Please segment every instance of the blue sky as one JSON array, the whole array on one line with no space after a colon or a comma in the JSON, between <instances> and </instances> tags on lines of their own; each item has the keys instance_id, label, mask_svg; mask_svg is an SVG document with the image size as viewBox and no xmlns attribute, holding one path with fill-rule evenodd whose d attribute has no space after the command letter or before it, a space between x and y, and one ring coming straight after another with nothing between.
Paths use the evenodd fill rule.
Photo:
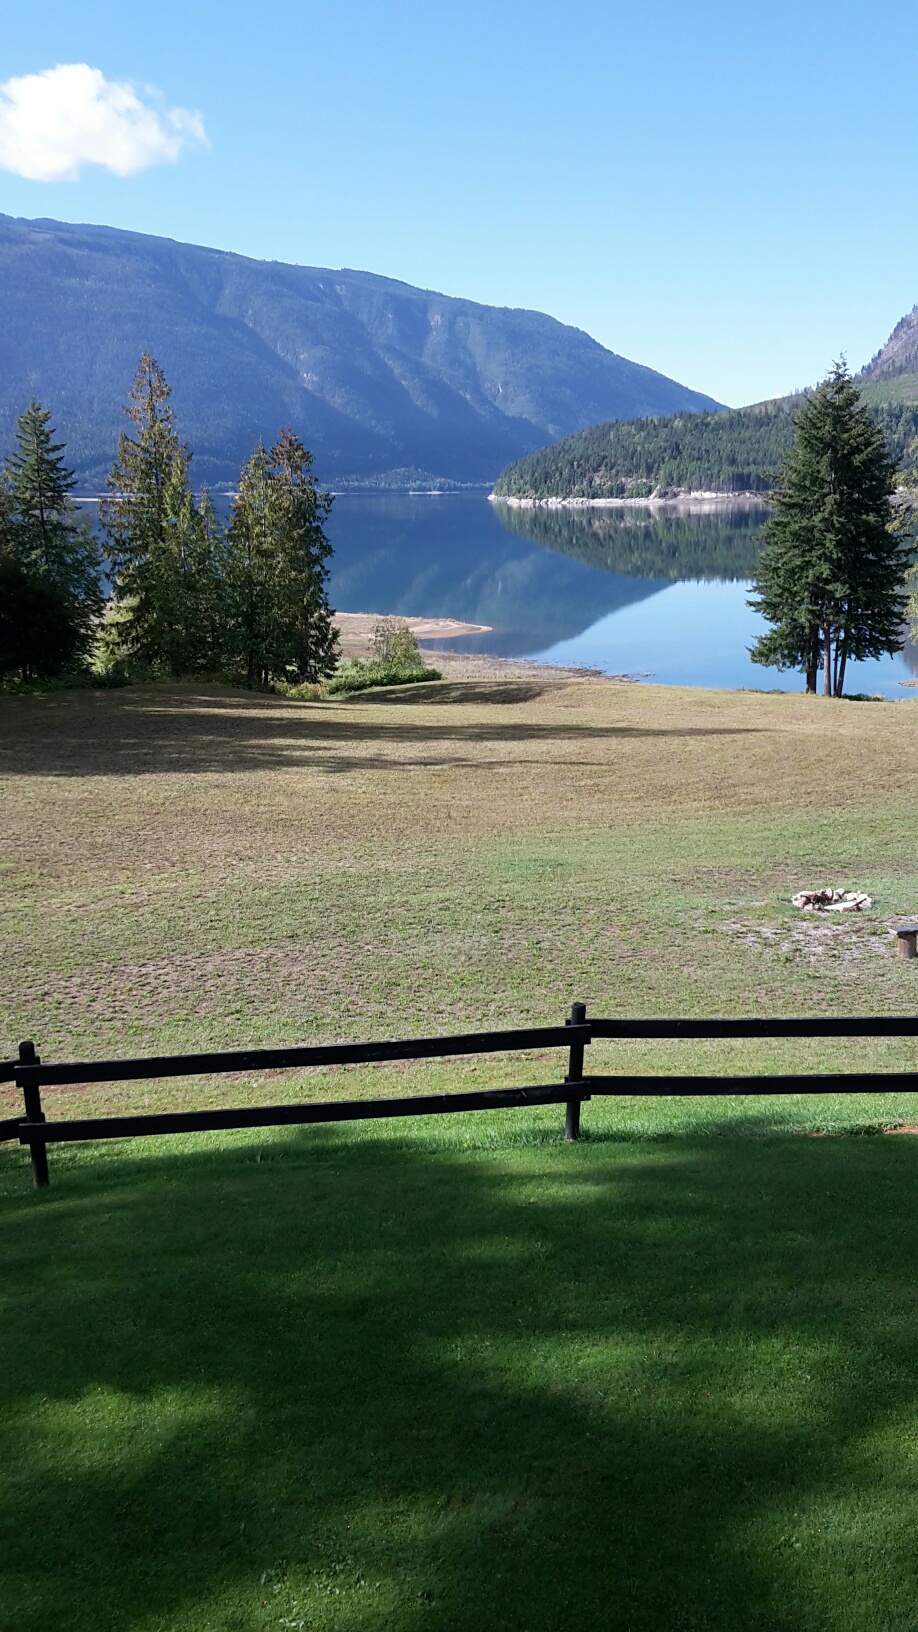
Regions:
<instances>
[{"instance_id":1,"label":"blue sky","mask_svg":"<svg viewBox=\"0 0 918 1632\"><path fill-rule=\"evenodd\" d=\"M0 168L0 210L10 214L97 222L204 243L262 258L363 268L489 303L538 308L585 329L609 347L733 404L759 399L817 379L841 351L856 369L881 345L895 322L918 301L918 213L913 206L918 130L914 82L918 12L913 4L773 0L768 7L705 0L510 4L505 0L343 0L330 4L185 0L127 9L121 0L43 0L42 6L7 8L0 48L0 76L10 110L10 82L65 64L88 64L109 82L130 83L157 119L147 167L118 175L89 160L74 179L40 180ZM19 137L7 130L6 163L22 167Z\"/></svg>"}]
</instances>

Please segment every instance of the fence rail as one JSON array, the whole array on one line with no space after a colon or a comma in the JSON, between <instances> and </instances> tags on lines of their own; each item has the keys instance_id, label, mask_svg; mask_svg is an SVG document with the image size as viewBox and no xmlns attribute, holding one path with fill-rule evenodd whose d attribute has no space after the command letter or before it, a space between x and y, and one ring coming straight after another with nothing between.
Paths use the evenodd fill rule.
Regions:
<instances>
[{"instance_id":1,"label":"fence rail","mask_svg":"<svg viewBox=\"0 0 918 1632\"><path fill-rule=\"evenodd\" d=\"M918 1036L918 1017L855 1017L790 1018L682 1019L647 1020L596 1018L588 1021L592 1038L637 1039L705 1039L838 1038L878 1036Z\"/></svg>"},{"instance_id":2,"label":"fence rail","mask_svg":"<svg viewBox=\"0 0 918 1632\"><path fill-rule=\"evenodd\" d=\"M444 1057L490 1052L511 1052L543 1047L569 1046L573 1039L589 1043L591 1027L584 1023L573 1028L569 1025L487 1032L453 1036L351 1044L309 1045L280 1049L262 1049L92 1062L77 1062L58 1065L19 1060L14 1066L14 1078L21 1087L27 1083L45 1086L148 1079L201 1074L229 1073Z\"/></svg>"},{"instance_id":3,"label":"fence rail","mask_svg":"<svg viewBox=\"0 0 918 1632\"><path fill-rule=\"evenodd\" d=\"M17 1140L30 1148L33 1184L42 1188L49 1183L47 1146L52 1143L271 1126L302 1125L565 1103L565 1139L579 1138L581 1105L595 1096L700 1097L861 1092L874 1093L902 1087L918 1091L918 1072L813 1074L772 1076L584 1075L584 1051L593 1039L728 1039L892 1037L918 1036L918 1017L777 1018L636 1020L586 1017L586 1005L576 1002L563 1025L423 1038L53 1064L43 1062L31 1042L20 1043L18 1060L0 1063L0 1081L14 1081L23 1093L24 1115L0 1121L0 1142ZM309 1102L47 1121L41 1100L41 1087L417 1059L429 1059L558 1047L569 1051L564 1080L521 1087L372 1100Z\"/></svg>"}]
</instances>

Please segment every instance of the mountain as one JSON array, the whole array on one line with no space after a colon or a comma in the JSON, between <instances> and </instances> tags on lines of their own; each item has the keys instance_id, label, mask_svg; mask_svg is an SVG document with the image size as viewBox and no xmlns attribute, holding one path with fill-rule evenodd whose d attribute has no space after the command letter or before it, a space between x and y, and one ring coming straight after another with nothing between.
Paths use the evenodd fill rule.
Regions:
<instances>
[{"instance_id":1,"label":"mountain","mask_svg":"<svg viewBox=\"0 0 918 1632\"><path fill-rule=\"evenodd\" d=\"M602 347L588 335L538 312L485 306L423 290L375 274L261 262L237 255L105 227L0 217L0 286L4 299L0 338L0 447L9 446L16 418L33 394L50 407L84 489L97 490L112 462L125 394L141 351L151 350L169 378L182 433L195 452L194 477L217 486L233 483L242 460L260 437L269 441L288 423L314 452L319 480L333 482L356 478L396 485L429 479L486 484L510 460L595 421L687 410L712 411L720 404Z\"/></svg>"},{"instance_id":2,"label":"mountain","mask_svg":"<svg viewBox=\"0 0 918 1632\"><path fill-rule=\"evenodd\" d=\"M798 396L713 415L684 415L602 424L577 433L506 467L493 487L495 497L546 502L555 499L629 499L677 497L685 493L743 494L767 492L792 440L794 411ZM917 463L910 448L918 434L918 402L889 400L881 395L871 402L871 412L884 429L892 453L910 469Z\"/></svg>"},{"instance_id":3,"label":"mountain","mask_svg":"<svg viewBox=\"0 0 918 1632\"><path fill-rule=\"evenodd\" d=\"M766 493L794 435L794 412L803 397L799 393L709 416L690 413L595 424L508 465L492 487L499 498L537 499L568 498L663 498L685 493ZM918 306L896 324L887 342L856 377L861 393L885 432L892 454L910 471L918 467Z\"/></svg>"},{"instance_id":4,"label":"mountain","mask_svg":"<svg viewBox=\"0 0 918 1632\"><path fill-rule=\"evenodd\" d=\"M858 382L869 402L918 402L918 305L896 325L885 344L858 377Z\"/></svg>"},{"instance_id":5,"label":"mountain","mask_svg":"<svg viewBox=\"0 0 918 1632\"><path fill-rule=\"evenodd\" d=\"M763 491L770 485L768 473L778 465L792 437L792 416L788 401L711 415L685 414L623 422L610 422L585 429L506 467L494 486L495 496L541 500L553 498L641 498L697 491L740 493Z\"/></svg>"},{"instance_id":6,"label":"mountain","mask_svg":"<svg viewBox=\"0 0 918 1632\"><path fill-rule=\"evenodd\" d=\"M801 393L713 415L692 413L602 423L573 434L508 466L493 487L496 496L543 501L555 498L631 498L676 496L686 492L742 493L767 492L792 440L794 414L803 397ZM883 426L892 454L911 470L918 464L914 443L918 433L918 306L898 324L884 346L856 379L878 423Z\"/></svg>"}]
</instances>

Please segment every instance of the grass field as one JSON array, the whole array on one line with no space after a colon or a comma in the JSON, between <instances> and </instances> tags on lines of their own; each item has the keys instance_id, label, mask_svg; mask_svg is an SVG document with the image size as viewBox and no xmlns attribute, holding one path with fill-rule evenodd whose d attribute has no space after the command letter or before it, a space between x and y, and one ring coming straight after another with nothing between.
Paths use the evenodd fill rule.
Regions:
<instances>
[{"instance_id":1,"label":"grass field","mask_svg":"<svg viewBox=\"0 0 918 1632\"><path fill-rule=\"evenodd\" d=\"M2 1461L0 1626L16 1632L234 1632L238 1629L717 1629L914 1629L916 1621L916 1154L912 1138L809 1138L918 1122L918 1095L880 1097L590 1102L579 1147L562 1145L560 1108L359 1127L51 1148L52 1190L34 1195L19 1147L0 1150ZM899 705L538 681L445 685L313 706L190 688L2 700L3 1054L31 1035L46 1059L451 1030L561 1019L574 997L607 1014L914 1013L918 968L896 958L891 926L918 909L914 800L918 710ZM563 1064L550 1056L45 1093L49 1114L548 1080ZM594 1069L695 1071L915 1067L916 1049L902 1040L843 1045L593 1044ZM829 923L798 918L787 903L793 888L821 882L857 885L876 897L871 915Z\"/></svg>"}]
</instances>

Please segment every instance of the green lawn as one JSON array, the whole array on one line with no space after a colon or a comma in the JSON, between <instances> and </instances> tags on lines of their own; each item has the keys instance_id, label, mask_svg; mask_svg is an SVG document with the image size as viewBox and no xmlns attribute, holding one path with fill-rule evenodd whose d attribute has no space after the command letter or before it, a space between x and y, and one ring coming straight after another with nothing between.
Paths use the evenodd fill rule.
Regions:
<instances>
[{"instance_id":1,"label":"green lawn","mask_svg":"<svg viewBox=\"0 0 918 1632\"><path fill-rule=\"evenodd\" d=\"M18 1632L206 1632L258 1629L567 1629L903 1629L915 1628L916 1577L918 1168L911 1139L749 1137L724 1118L721 1133L629 1142L599 1128L589 1107L593 1136L575 1148L557 1140L558 1111L464 1118L461 1142L430 1140L430 1124L406 1125L398 1137L337 1130L55 1153L55 1188L37 1199L9 1167L3 1183L4 1413L0 1624Z\"/></svg>"},{"instance_id":2,"label":"green lawn","mask_svg":"<svg viewBox=\"0 0 918 1632\"><path fill-rule=\"evenodd\" d=\"M710 1632L913 1632L915 1603L918 1156L913 1138L850 1136L918 1121L918 1095L591 1101L579 1147L562 1143L563 1107L420 1121L50 1149L52 1189L32 1193L24 1151L0 1147L0 1626L8 1632L243 1632L263 1628ZM417 1033L560 1020L575 997L606 1014L915 1013L918 966L896 958L892 926L918 907L914 809L918 709L633 687L527 684L420 687L416 693L307 706L186 688L0 701L2 1056L31 1035L47 1059ZM46 1092L49 1116L305 1097L403 1093L552 1079L564 1062L548 1052L524 1057ZM606 1071L756 1072L916 1067L912 1043L594 1044L587 1061ZM793 888L823 881L867 888L877 904L863 920L804 921L787 904Z\"/></svg>"}]
</instances>

